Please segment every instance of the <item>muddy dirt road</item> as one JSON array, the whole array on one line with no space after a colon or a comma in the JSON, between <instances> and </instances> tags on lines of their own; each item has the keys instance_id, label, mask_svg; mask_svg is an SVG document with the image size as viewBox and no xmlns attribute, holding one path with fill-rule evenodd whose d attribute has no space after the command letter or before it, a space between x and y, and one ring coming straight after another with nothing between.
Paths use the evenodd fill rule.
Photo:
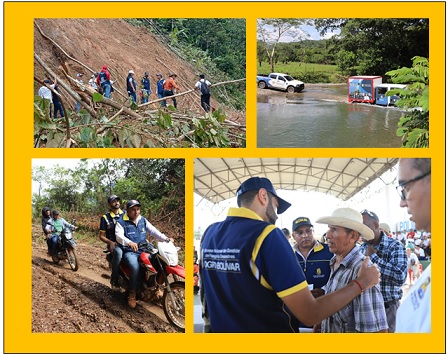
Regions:
<instances>
[{"instance_id":1,"label":"muddy dirt road","mask_svg":"<svg viewBox=\"0 0 448 354\"><path fill-rule=\"evenodd\" d=\"M133 332L146 333L155 332L159 333L176 332L175 328L169 324L165 317L160 303L146 303L138 300L136 309L128 309L126 296L112 291L109 286L110 274L104 255L102 245L89 245L79 242L77 250L79 268L78 272L73 272L66 261L62 261L58 264L53 263L47 253L46 245L41 234L39 239L33 237L32 254L32 332L59 332L70 333L74 332L91 333L114 333Z\"/></svg>"}]
</instances>

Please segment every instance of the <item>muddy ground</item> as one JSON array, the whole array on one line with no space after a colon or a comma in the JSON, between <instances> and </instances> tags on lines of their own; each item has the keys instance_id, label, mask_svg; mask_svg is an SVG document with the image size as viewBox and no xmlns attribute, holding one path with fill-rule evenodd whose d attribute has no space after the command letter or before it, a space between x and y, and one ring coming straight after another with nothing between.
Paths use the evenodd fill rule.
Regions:
<instances>
[{"instance_id":1,"label":"muddy ground","mask_svg":"<svg viewBox=\"0 0 448 354\"><path fill-rule=\"evenodd\" d=\"M51 333L59 332L68 333L125 333L176 332L175 328L167 322L160 303L149 303L138 301L135 309L128 308L126 295L111 291L109 286L110 272L103 251L103 244L99 243L91 245L77 241L78 245L76 249L79 263L79 271L73 272L66 260L55 265L47 254L47 247L43 237L40 225L33 225L32 260L32 333L40 332Z\"/></svg>"}]
</instances>

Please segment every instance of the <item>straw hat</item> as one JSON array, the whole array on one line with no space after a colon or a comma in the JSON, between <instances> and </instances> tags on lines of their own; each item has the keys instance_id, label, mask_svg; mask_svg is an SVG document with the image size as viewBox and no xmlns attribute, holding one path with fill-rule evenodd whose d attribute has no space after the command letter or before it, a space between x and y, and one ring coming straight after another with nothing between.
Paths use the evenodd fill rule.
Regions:
<instances>
[{"instance_id":1,"label":"straw hat","mask_svg":"<svg viewBox=\"0 0 448 354\"><path fill-rule=\"evenodd\" d=\"M316 223L323 224L338 226L347 228L353 230L358 231L361 235L364 240L372 240L374 237L374 233L370 228L363 224L363 218L361 213L351 208L339 208L334 210L331 216L325 216L320 218L316 220Z\"/></svg>"},{"instance_id":2,"label":"straw hat","mask_svg":"<svg viewBox=\"0 0 448 354\"><path fill-rule=\"evenodd\" d=\"M379 225L380 229L384 230L385 232L390 233L391 231L390 226L386 223L380 223Z\"/></svg>"}]
</instances>

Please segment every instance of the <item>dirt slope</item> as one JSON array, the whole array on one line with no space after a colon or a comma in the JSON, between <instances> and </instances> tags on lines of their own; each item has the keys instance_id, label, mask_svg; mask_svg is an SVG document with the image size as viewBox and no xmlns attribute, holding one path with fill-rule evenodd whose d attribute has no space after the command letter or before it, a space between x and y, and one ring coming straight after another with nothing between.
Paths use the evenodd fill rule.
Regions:
<instances>
[{"instance_id":1,"label":"dirt slope","mask_svg":"<svg viewBox=\"0 0 448 354\"><path fill-rule=\"evenodd\" d=\"M78 272L73 272L66 261L62 261L56 266L47 255L47 247L43 240L42 232L39 225L33 225L32 261L32 332L37 333L41 332L48 333L62 332L67 333L77 332L86 333L129 333L133 332L148 333L176 332L175 328L169 324L165 317L160 303L146 303L138 300L136 309L128 309L126 296L112 291L109 285L110 275L104 255L102 245L93 246L78 242L77 252L79 264Z\"/></svg>"},{"instance_id":2,"label":"dirt slope","mask_svg":"<svg viewBox=\"0 0 448 354\"><path fill-rule=\"evenodd\" d=\"M138 84L145 71L149 72L152 92L150 99L156 99L155 89L156 73L162 73L166 79L171 71L178 75L177 81L183 91L194 88L198 74L190 64L170 51L162 41L145 28L137 28L120 19L104 19L94 18L86 19L67 18L63 19L36 19L35 21L44 34L57 43L69 55L89 67L94 71L99 72L103 65L108 65L114 85L120 92L126 94L126 77L130 69L134 70ZM83 81L87 83L92 73L81 65L69 59L54 45L42 36L39 30L34 26L34 47L35 53L42 58L45 63L62 78L65 78L60 68L65 67L71 77L75 77L78 72L84 74ZM178 98L178 108L201 112L200 101L198 93L193 93ZM41 79L48 76L41 66L35 60L35 77ZM241 113L228 111L229 119L234 120L232 114L241 120ZM212 99L212 107L218 107L217 103ZM35 95L39 87L35 85ZM122 98L115 93L115 98Z\"/></svg>"}]
</instances>

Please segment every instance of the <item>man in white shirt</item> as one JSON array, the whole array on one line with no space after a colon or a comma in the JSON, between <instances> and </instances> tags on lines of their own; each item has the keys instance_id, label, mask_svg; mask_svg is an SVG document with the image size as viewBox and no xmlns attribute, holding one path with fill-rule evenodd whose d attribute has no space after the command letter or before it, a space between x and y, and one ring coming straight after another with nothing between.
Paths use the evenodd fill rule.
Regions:
<instances>
[{"instance_id":1,"label":"man in white shirt","mask_svg":"<svg viewBox=\"0 0 448 354\"><path fill-rule=\"evenodd\" d=\"M205 112L209 112L210 110L210 99L211 95L210 90L211 83L207 80L205 79L205 75L200 73L199 77L199 81L197 81L195 85L195 89L200 91L201 95L201 106L204 110Z\"/></svg>"},{"instance_id":2,"label":"man in white shirt","mask_svg":"<svg viewBox=\"0 0 448 354\"><path fill-rule=\"evenodd\" d=\"M427 158L403 158L399 160L398 180L399 184L397 190L401 198L400 206L407 209L408 214L410 214L410 220L415 222L416 229L431 232L431 159ZM397 311L396 333L423 332L431 332L431 265L429 265L410 290Z\"/></svg>"},{"instance_id":3,"label":"man in white shirt","mask_svg":"<svg viewBox=\"0 0 448 354\"><path fill-rule=\"evenodd\" d=\"M52 88L54 88L55 84L51 84L50 80L48 79L47 79L43 82L48 85L47 86L46 85L41 86L38 91L38 95L43 99L48 100L50 104L49 106L50 112L49 110L50 118L52 117L52 107L53 103L52 98L52 91L47 87L48 86Z\"/></svg>"}]
</instances>

